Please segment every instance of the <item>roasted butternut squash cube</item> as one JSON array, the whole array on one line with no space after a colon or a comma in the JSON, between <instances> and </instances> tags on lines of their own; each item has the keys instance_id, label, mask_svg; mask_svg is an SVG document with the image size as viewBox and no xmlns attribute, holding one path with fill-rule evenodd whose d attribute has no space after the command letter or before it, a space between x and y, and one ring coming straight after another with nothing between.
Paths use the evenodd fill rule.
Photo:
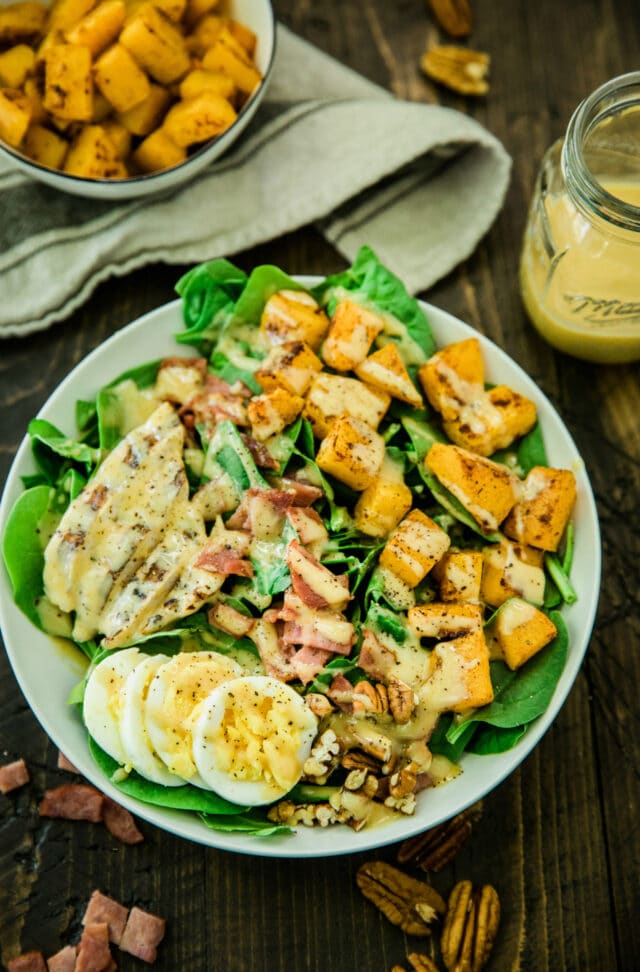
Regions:
<instances>
[{"instance_id":1,"label":"roasted butternut squash cube","mask_svg":"<svg viewBox=\"0 0 640 972\"><path fill-rule=\"evenodd\" d=\"M536 423L537 413L535 403L504 385L495 387L487 392L480 392L477 398L462 407L456 417L443 422L444 428L450 439L457 445L484 456L489 456L498 450L508 448L514 440L530 431Z\"/></svg>"},{"instance_id":2,"label":"roasted butternut squash cube","mask_svg":"<svg viewBox=\"0 0 640 972\"><path fill-rule=\"evenodd\" d=\"M256 379L266 392L277 387L281 387L296 395L304 395L315 375L322 370L322 363L306 342L298 341L290 341L273 347L254 374Z\"/></svg>"},{"instance_id":3,"label":"roasted butternut squash cube","mask_svg":"<svg viewBox=\"0 0 640 972\"><path fill-rule=\"evenodd\" d=\"M94 58L116 39L125 21L126 9L122 0L105 0L66 30L65 35L68 43L79 44L88 47Z\"/></svg>"},{"instance_id":4,"label":"roasted butternut squash cube","mask_svg":"<svg viewBox=\"0 0 640 972\"><path fill-rule=\"evenodd\" d=\"M379 562L380 566L394 573L411 588L417 586L446 552L450 545L450 539L447 533L422 511L415 509L408 513L392 533L380 555Z\"/></svg>"},{"instance_id":5,"label":"roasted butternut squash cube","mask_svg":"<svg viewBox=\"0 0 640 972\"><path fill-rule=\"evenodd\" d=\"M220 33L226 22L225 18L214 14L207 14L200 18L192 31L185 39L185 45L189 53L201 59L215 43Z\"/></svg>"},{"instance_id":6,"label":"roasted butternut squash cube","mask_svg":"<svg viewBox=\"0 0 640 972\"><path fill-rule=\"evenodd\" d=\"M263 441L280 432L295 420L302 409L304 402L304 398L292 394L283 388L274 388L273 390L252 398L247 405L247 414L252 427L252 432L257 441Z\"/></svg>"},{"instance_id":7,"label":"roasted butternut squash cube","mask_svg":"<svg viewBox=\"0 0 640 972\"><path fill-rule=\"evenodd\" d=\"M190 27L194 27L203 17L219 7L221 0L187 0L184 18L185 23Z\"/></svg>"},{"instance_id":8,"label":"roasted butternut squash cube","mask_svg":"<svg viewBox=\"0 0 640 972\"><path fill-rule=\"evenodd\" d=\"M128 110L117 114L117 121L134 136L146 136L161 124L170 102L171 97L167 89L152 82L149 87L149 92L146 98Z\"/></svg>"},{"instance_id":9,"label":"roasted butternut squash cube","mask_svg":"<svg viewBox=\"0 0 640 972\"><path fill-rule=\"evenodd\" d=\"M439 586L440 597L443 601L470 602L479 602L483 561L482 552L475 550L450 549L434 568L433 575Z\"/></svg>"},{"instance_id":10,"label":"roasted butternut squash cube","mask_svg":"<svg viewBox=\"0 0 640 972\"><path fill-rule=\"evenodd\" d=\"M142 7L138 12L125 26L120 35L120 42L145 69L152 78L162 84L169 85L183 77L190 69L190 59L183 37L176 25L153 5L149 4Z\"/></svg>"},{"instance_id":11,"label":"roasted butternut squash cube","mask_svg":"<svg viewBox=\"0 0 640 972\"><path fill-rule=\"evenodd\" d=\"M490 627L490 652L492 657L504 660L510 669L515 670L520 667L555 638L557 631L556 626L547 615L527 601L517 597L509 600L500 607Z\"/></svg>"},{"instance_id":12,"label":"roasted butternut squash cube","mask_svg":"<svg viewBox=\"0 0 640 972\"><path fill-rule=\"evenodd\" d=\"M365 421L345 413L336 417L327 436L323 439L316 457L317 465L325 472L330 474L354 490L359 491L366 489L378 474L385 455L385 443L381 436Z\"/></svg>"},{"instance_id":13,"label":"roasted butternut squash cube","mask_svg":"<svg viewBox=\"0 0 640 972\"><path fill-rule=\"evenodd\" d=\"M72 44L58 44L48 49L45 59L45 82L43 104L46 110L67 121L91 121L93 112L93 86L91 56L90 52L86 47Z\"/></svg>"},{"instance_id":14,"label":"roasted butternut squash cube","mask_svg":"<svg viewBox=\"0 0 640 972\"><path fill-rule=\"evenodd\" d=\"M234 82L231 78L219 72L213 72L200 69L193 69L181 82L179 88L180 97L184 99L192 98L205 92L217 95L230 101L235 97L236 89Z\"/></svg>"},{"instance_id":15,"label":"roasted butternut squash cube","mask_svg":"<svg viewBox=\"0 0 640 972\"><path fill-rule=\"evenodd\" d=\"M42 100L43 93L37 79L29 77L25 80L23 88L25 96L27 97L31 107L31 124L42 124L48 120L48 115L44 108Z\"/></svg>"},{"instance_id":16,"label":"roasted butternut squash cube","mask_svg":"<svg viewBox=\"0 0 640 972\"><path fill-rule=\"evenodd\" d=\"M228 29L252 58L254 57L257 43L257 36L251 29L241 22L231 19L227 25Z\"/></svg>"},{"instance_id":17,"label":"roasted butternut squash cube","mask_svg":"<svg viewBox=\"0 0 640 972\"><path fill-rule=\"evenodd\" d=\"M330 326L321 349L322 358L328 366L338 371L351 371L364 360L374 339L385 326L381 317L352 300L344 299L338 303L332 316Z\"/></svg>"},{"instance_id":18,"label":"roasted butternut squash cube","mask_svg":"<svg viewBox=\"0 0 640 972\"><path fill-rule=\"evenodd\" d=\"M95 63L94 72L95 83L103 95L113 106L117 112L125 112L144 101L150 94L150 83L145 73L126 47L117 42L104 52Z\"/></svg>"},{"instance_id":19,"label":"roasted butternut squash cube","mask_svg":"<svg viewBox=\"0 0 640 972\"><path fill-rule=\"evenodd\" d=\"M219 71L230 76L240 91L249 96L260 83L263 78L248 52L228 28L223 25L213 45L203 57L202 66L205 70Z\"/></svg>"},{"instance_id":20,"label":"roasted butternut squash cube","mask_svg":"<svg viewBox=\"0 0 640 972\"><path fill-rule=\"evenodd\" d=\"M444 603L433 602L409 608L408 619L411 629L420 637L443 639L450 637L458 637L482 626L483 622L482 608L479 604L461 603Z\"/></svg>"},{"instance_id":21,"label":"roasted butternut squash cube","mask_svg":"<svg viewBox=\"0 0 640 972\"><path fill-rule=\"evenodd\" d=\"M543 553L525 545L503 541L498 544L483 548L483 568L481 586L481 598L486 604L497 608L511 597L520 597L534 604L542 604L544 599L545 577L543 567Z\"/></svg>"},{"instance_id":22,"label":"roasted butternut squash cube","mask_svg":"<svg viewBox=\"0 0 640 972\"><path fill-rule=\"evenodd\" d=\"M402 479L387 479L381 474L366 488L357 501L354 512L355 527L366 535L376 537L385 537L392 531L411 508L412 502L412 493Z\"/></svg>"},{"instance_id":23,"label":"roasted butternut squash cube","mask_svg":"<svg viewBox=\"0 0 640 972\"><path fill-rule=\"evenodd\" d=\"M425 465L435 475L442 485L452 493L476 521L485 533L496 531L516 502L519 479L504 466L454 445L434 443L425 459Z\"/></svg>"},{"instance_id":24,"label":"roasted butternut squash cube","mask_svg":"<svg viewBox=\"0 0 640 972\"><path fill-rule=\"evenodd\" d=\"M163 126L168 135L176 144L185 147L204 142L221 134L231 126L237 117L235 110L227 100L210 92L206 91L196 97L179 102L170 108L163 122Z\"/></svg>"},{"instance_id":25,"label":"roasted butternut squash cube","mask_svg":"<svg viewBox=\"0 0 640 972\"><path fill-rule=\"evenodd\" d=\"M576 496L576 484L575 475L570 470L545 467L533 467L525 479L520 500L516 503L504 524L504 532L510 537L521 542L546 551L556 551L558 547L574 507Z\"/></svg>"},{"instance_id":26,"label":"roasted butternut squash cube","mask_svg":"<svg viewBox=\"0 0 640 972\"><path fill-rule=\"evenodd\" d=\"M48 26L49 31L59 30L64 32L72 27L86 15L94 5L95 0L56 0L52 5Z\"/></svg>"},{"instance_id":27,"label":"roasted butternut squash cube","mask_svg":"<svg viewBox=\"0 0 640 972\"><path fill-rule=\"evenodd\" d=\"M25 44L18 44L0 54L0 86L12 88L21 88L29 74L33 72L35 65L35 54L32 48Z\"/></svg>"},{"instance_id":28,"label":"roasted butternut squash cube","mask_svg":"<svg viewBox=\"0 0 640 972\"><path fill-rule=\"evenodd\" d=\"M129 155L131 150L132 138L131 132L122 125L118 121L109 119L104 121L102 124L103 129L113 145L119 158L125 160Z\"/></svg>"},{"instance_id":29,"label":"roasted butternut squash cube","mask_svg":"<svg viewBox=\"0 0 640 972\"><path fill-rule=\"evenodd\" d=\"M329 320L324 311L310 294L303 290L283 290L274 294L266 301L261 316L260 329L271 345L292 341L303 341L310 346L313 351L317 351L329 326Z\"/></svg>"},{"instance_id":30,"label":"roasted butternut squash cube","mask_svg":"<svg viewBox=\"0 0 640 972\"><path fill-rule=\"evenodd\" d=\"M0 45L8 44L36 39L43 34L49 15L49 9L46 4L35 2L19 2L0 7Z\"/></svg>"},{"instance_id":31,"label":"roasted butternut squash cube","mask_svg":"<svg viewBox=\"0 0 640 972\"><path fill-rule=\"evenodd\" d=\"M324 438L328 433L336 416L346 413L366 423L376 430L390 403L390 397L384 392L372 388L356 379L322 372L315 376L308 391L303 412L303 416L310 421L316 438Z\"/></svg>"},{"instance_id":32,"label":"roasted butternut squash cube","mask_svg":"<svg viewBox=\"0 0 640 972\"><path fill-rule=\"evenodd\" d=\"M101 125L85 125L76 136L70 146L66 157L63 171L71 175L95 179L107 179L126 178L128 174L126 167L119 157L116 149Z\"/></svg>"},{"instance_id":33,"label":"roasted butternut squash cube","mask_svg":"<svg viewBox=\"0 0 640 972\"><path fill-rule=\"evenodd\" d=\"M431 654L431 673L417 694L422 708L440 711L461 712L488 704L493 700L494 694L490 675L489 652L482 628L478 627L466 634L454 639L437 644Z\"/></svg>"},{"instance_id":34,"label":"roasted butternut squash cube","mask_svg":"<svg viewBox=\"0 0 640 972\"><path fill-rule=\"evenodd\" d=\"M173 142L163 128L158 128L143 140L133 154L133 159L136 165L144 172L150 172L157 171L177 165L184 161L187 156L186 149Z\"/></svg>"},{"instance_id":35,"label":"roasted butternut squash cube","mask_svg":"<svg viewBox=\"0 0 640 972\"><path fill-rule=\"evenodd\" d=\"M30 158L39 164L52 169L61 169L68 149L68 142L58 134L38 124L29 127L24 140L23 151Z\"/></svg>"},{"instance_id":36,"label":"roasted butternut squash cube","mask_svg":"<svg viewBox=\"0 0 640 972\"><path fill-rule=\"evenodd\" d=\"M127 0L127 21L132 20L142 8L150 4L156 7L161 13L172 21L177 24L182 20L185 13L187 4L186 0Z\"/></svg>"},{"instance_id":37,"label":"roasted butternut squash cube","mask_svg":"<svg viewBox=\"0 0 640 972\"><path fill-rule=\"evenodd\" d=\"M10 146L19 147L23 141L31 120L31 101L19 90L7 88L0 88L0 138Z\"/></svg>"},{"instance_id":38,"label":"roasted butternut squash cube","mask_svg":"<svg viewBox=\"0 0 640 972\"><path fill-rule=\"evenodd\" d=\"M434 409L442 414L445 419L455 418L461 406L477 397L478 392L484 390L484 366L480 344L477 338L470 338L446 346L438 351L423 365L419 368L418 377L428 400Z\"/></svg>"},{"instance_id":39,"label":"roasted butternut squash cube","mask_svg":"<svg viewBox=\"0 0 640 972\"><path fill-rule=\"evenodd\" d=\"M100 90L94 88L92 121L93 123L100 124L113 114L113 107L109 101L104 96Z\"/></svg>"},{"instance_id":40,"label":"roasted butternut squash cube","mask_svg":"<svg viewBox=\"0 0 640 972\"><path fill-rule=\"evenodd\" d=\"M355 368L355 372L362 380L367 382L372 386L383 390L392 396L417 408L423 407L423 399L415 387L409 375L395 343L391 341L370 355Z\"/></svg>"}]
</instances>

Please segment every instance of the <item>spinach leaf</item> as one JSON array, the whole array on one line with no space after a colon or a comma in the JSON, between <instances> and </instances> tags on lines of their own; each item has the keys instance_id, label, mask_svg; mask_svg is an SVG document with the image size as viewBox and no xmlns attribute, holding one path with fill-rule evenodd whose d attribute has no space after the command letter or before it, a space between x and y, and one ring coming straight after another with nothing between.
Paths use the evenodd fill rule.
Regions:
<instances>
[{"instance_id":1,"label":"spinach leaf","mask_svg":"<svg viewBox=\"0 0 640 972\"><path fill-rule=\"evenodd\" d=\"M531 431L522 437L518 445L517 453L518 463L522 470L524 475L527 475L530 470L536 466L548 466L548 460L540 423L536 423Z\"/></svg>"},{"instance_id":2,"label":"spinach leaf","mask_svg":"<svg viewBox=\"0 0 640 972\"><path fill-rule=\"evenodd\" d=\"M31 446L35 461L39 469L50 484L55 485L63 472L69 468L69 462L80 464L88 475L100 460L100 451L86 444L69 438L48 421L41 419L34 419L29 423L28 432L31 438Z\"/></svg>"},{"instance_id":3,"label":"spinach leaf","mask_svg":"<svg viewBox=\"0 0 640 972\"><path fill-rule=\"evenodd\" d=\"M453 763L458 763L463 753L479 727L477 723L469 723L464 731L453 742L449 741L448 735L454 718L449 712L441 716L428 742L429 748L434 755L442 755Z\"/></svg>"},{"instance_id":4,"label":"spinach leaf","mask_svg":"<svg viewBox=\"0 0 640 972\"><path fill-rule=\"evenodd\" d=\"M403 622L402 617L391 610L384 607L378 603L373 603L366 614L365 626L375 632L389 635L397 644L401 645L405 643L409 635L408 630Z\"/></svg>"},{"instance_id":5,"label":"spinach leaf","mask_svg":"<svg viewBox=\"0 0 640 972\"><path fill-rule=\"evenodd\" d=\"M38 485L21 494L16 501L9 515L3 538L3 557L12 586L15 603L36 627L42 628L42 623L37 609L38 600L43 596L44 547L40 537L41 524L48 512L52 491L48 485Z\"/></svg>"},{"instance_id":6,"label":"spinach leaf","mask_svg":"<svg viewBox=\"0 0 640 972\"><path fill-rule=\"evenodd\" d=\"M221 814L234 815L245 812L247 808L230 802L212 792L199 788L187 783L181 786L169 787L147 780L134 771L121 778L118 772L122 767L98 745L90 735L88 741L90 753L98 766L118 789L127 795L147 803L172 809L187 810L214 815Z\"/></svg>"},{"instance_id":7,"label":"spinach leaf","mask_svg":"<svg viewBox=\"0 0 640 972\"><path fill-rule=\"evenodd\" d=\"M187 329L175 336L178 343L194 345L207 357L221 330L233 314L234 307L247 281L247 275L240 269L225 259L218 259L198 265L181 277L176 286L176 290L182 299L183 318Z\"/></svg>"},{"instance_id":8,"label":"spinach leaf","mask_svg":"<svg viewBox=\"0 0 640 972\"><path fill-rule=\"evenodd\" d=\"M466 744L466 751L479 755L488 755L501 753L510 750L525 734L528 727L524 725L513 727L497 727L484 724L477 724L477 730Z\"/></svg>"},{"instance_id":9,"label":"spinach leaf","mask_svg":"<svg viewBox=\"0 0 640 972\"><path fill-rule=\"evenodd\" d=\"M568 604L574 604L577 600L577 594L560 560L556 554L550 553L546 553L544 557L544 563L546 570L554 583L562 599Z\"/></svg>"},{"instance_id":10,"label":"spinach leaf","mask_svg":"<svg viewBox=\"0 0 640 972\"><path fill-rule=\"evenodd\" d=\"M452 725L447 732L447 740L452 743L456 742L469 723L478 722L501 728L510 729L527 725L542 714L547 709L565 665L568 649L568 632L562 615L555 610L549 614L557 629L556 638L518 670L511 672L503 662L491 662L491 676L494 687L494 701L485 706L475 710Z\"/></svg>"},{"instance_id":11,"label":"spinach leaf","mask_svg":"<svg viewBox=\"0 0 640 972\"><path fill-rule=\"evenodd\" d=\"M282 532L281 538L275 541L257 540L253 542L251 559L254 569L254 576L259 593L273 596L287 590L291 585L291 578L286 556L287 549L289 542L297 537L297 533L287 519Z\"/></svg>"},{"instance_id":12,"label":"spinach leaf","mask_svg":"<svg viewBox=\"0 0 640 972\"><path fill-rule=\"evenodd\" d=\"M397 344L398 350L406 365L420 365L436 351L436 344L427 318L416 299L409 295L403 283L381 263L370 247L362 246L352 266L344 272L329 277L313 291L315 297L332 310L336 295L344 291L354 300L372 304L385 314L385 337Z\"/></svg>"},{"instance_id":13,"label":"spinach leaf","mask_svg":"<svg viewBox=\"0 0 640 972\"><path fill-rule=\"evenodd\" d=\"M293 833L293 829L284 824L275 824L257 810L253 810L250 815L212 815L205 813L200 815L202 820L210 829L222 832L235 832L262 837L270 837L276 835L289 834Z\"/></svg>"},{"instance_id":14,"label":"spinach leaf","mask_svg":"<svg viewBox=\"0 0 640 972\"><path fill-rule=\"evenodd\" d=\"M255 324L259 322L265 303L277 292L281 290L304 290L304 287L277 267L272 265L262 265L253 270L234 308L234 315L236 319L247 323Z\"/></svg>"},{"instance_id":15,"label":"spinach leaf","mask_svg":"<svg viewBox=\"0 0 640 972\"><path fill-rule=\"evenodd\" d=\"M243 382L254 394L260 395L263 390L251 371L239 367L229 360L229 359L222 351L214 351L209 360L209 369L211 372L230 384L239 381ZM256 365L260 362L256 361Z\"/></svg>"},{"instance_id":16,"label":"spinach leaf","mask_svg":"<svg viewBox=\"0 0 640 972\"><path fill-rule=\"evenodd\" d=\"M242 491L252 488L265 489L270 486L260 473L248 448L243 441L237 428L231 420L225 420L217 426L213 437L208 445L203 474L207 478L211 479L215 470L215 462L227 473L238 488Z\"/></svg>"},{"instance_id":17,"label":"spinach leaf","mask_svg":"<svg viewBox=\"0 0 640 972\"><path fill-rule=\"evenodd\" d=\"M126 381L132 381L141 390L150 388L156 383L157 375L161 363L161 359L156 359L127 370L122 373L110 382L105 387L111 389Z\"/></svg>"},{"instance_id":18,"label":"spinach leaf","mask_svg":"<svg viewBox=\"0 0 640 972\"><path fill-rule=\"evenodd\" d=\"M402 415L401 420L402 425L410 439L416 458L416 463L422 463L434 443L444 443L448 441L440 429L434 424L426 410L420 410L411 415Z\"/></svg>"},{"instance_id":19,"label":"spinach leaf","mask_svg":"<svg viewBox=\"0 0 640 972\"><path fill-rule=\"evenodd\" d=\"M324 692L331 684L334 678L339 674L341 674L354 684L366 677L364 671L358 667L356 660L342 656L335 656L322 670L308 687L306 692Z\"/></svg>"},{"instance_id":20,"label":"spinach leaf","mask_svg":"<svg viewBox=\"0 0 640 972\"><path fill-rule=\"evenodd\" d=\"M567 525L565 535L564 551L561 564L564 573L568 578L570 575L573 562L575 540L573 522L570 521Z\"/></svg>"}]
</instances>

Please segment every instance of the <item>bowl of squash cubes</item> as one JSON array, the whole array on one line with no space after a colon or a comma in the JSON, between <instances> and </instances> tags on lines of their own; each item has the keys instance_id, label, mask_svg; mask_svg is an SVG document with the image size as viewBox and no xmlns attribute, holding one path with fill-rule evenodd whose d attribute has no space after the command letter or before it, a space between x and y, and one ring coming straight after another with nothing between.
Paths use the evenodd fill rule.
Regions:
<instances>
[{"instance_id":1,"label":"bowl of squash cubes","mask_svg":"<svg viewBox=\"0 0 640 972\"><path fill-rule=\"evenodd\" d=\"M54 0L50 4L38 0L0 1L0 151L27 174L51 186L76 195L119 201L175 188L190 179L228 149L250 122L263 96L274 58L275 22L269 0Z\"/></svg>"}]
</instances>

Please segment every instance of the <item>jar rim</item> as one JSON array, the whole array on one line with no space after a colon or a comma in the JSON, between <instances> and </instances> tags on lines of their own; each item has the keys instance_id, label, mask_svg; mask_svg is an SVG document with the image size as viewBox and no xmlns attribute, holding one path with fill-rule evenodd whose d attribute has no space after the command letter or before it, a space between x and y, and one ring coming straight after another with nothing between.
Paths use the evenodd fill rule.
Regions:
<instances>
[{"instance_id":1,"label":"jar rim","mask_svg":"<svg viewBox=\"0 0 640 972\"><path fill-rule=\"evenodd\" d=\"M580 103L570 119L562 150L561 163L566 187L573 200L587 215L596 214L610 223L624 230L640 231L640 207L622 200L608 192L594 175L587 164L582 148L586 138L600 120L615 107L623 108L637 105L640 113L640 70L613 78L599 87Z\"/></svg>"}]
</instances>

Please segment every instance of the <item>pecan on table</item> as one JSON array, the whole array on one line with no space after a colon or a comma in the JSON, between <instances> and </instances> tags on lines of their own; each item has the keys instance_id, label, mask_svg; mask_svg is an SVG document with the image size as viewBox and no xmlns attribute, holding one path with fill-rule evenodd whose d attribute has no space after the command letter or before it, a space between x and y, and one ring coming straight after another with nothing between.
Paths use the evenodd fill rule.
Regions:
<instances>
[{"instance_id":1,"label":"pecan on table","mask_svg":"<svg viewBox=\"0 0 640 972\"><path fill-rule=\"evenodd\" d=\"M409 838L400 845L397 856L398 864L412 863L426 871L439 872L456 857L471 834L473 821L480 811L477 806L468 809L442 824L414 837Z\"/></svg>"},{"instance_id":2,"label":"pecan on table","mask_svg":"<svg viewBox=\"0 0 640 972\"><path fill-rule=\"evenodd\" d=\"M469 0L428 0L429 6L438 24L452 37L465 37L471 32L473 24L472 12Z\"/></svg>"},{"instance_id":3,"label":"pecan on table","mask_svg":"<svg viewBox=\"0 0 640 972\"><path fill-rule=\"evenodd\" d=\"M413 971L414 972L439 972L436 963L429 957L421 953L410 953L407 957Z\"/></svg>"},{"instance_id":4,"label":"pecan on table","mask_svg":"<svg viewBox=\"0 0 640 972\"><path fill-rule=\"evenodd\" d=\"M420 66L428 77L463 95L481 96L487 94L489 87L487 79L491 58L486 53L456 46L446 45L436 45L426 50L420 60Z\"/></svg>"},{"instance_id":5,"label":"pecan on table","mask_svg":"<svg viewBox=\"0 0 640 972\"><path fill-rule=\"evenodd\" d=\"M500 920L500 902L496 891L492 886L486 885L474 890L470 881L466 880L456 884L450 895L441 940L442 957L449 972L481 972L488 960L496 938Z\"/></svg>"},{"instance_id":6,"label":"pecan on table","mask_svg":"<svg viewBox=\"0 0 640 972\"><path fill-rule=\"evenodd\" d=\"M431 926L446 910L445 902L437 892L423 881L417 880L398 869L384 862L379 861L366 863L359 868L356 878L361 891L385 916L391 923L398 926L407 934L425 937L431 933Z\"/></svg>"}]
</instances>

